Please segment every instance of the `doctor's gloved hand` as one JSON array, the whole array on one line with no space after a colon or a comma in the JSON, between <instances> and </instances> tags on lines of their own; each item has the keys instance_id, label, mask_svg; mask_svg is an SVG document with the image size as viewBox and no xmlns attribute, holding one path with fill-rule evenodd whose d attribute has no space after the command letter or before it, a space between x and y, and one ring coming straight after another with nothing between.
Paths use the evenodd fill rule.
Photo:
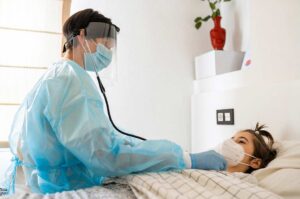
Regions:
<instances>
[{"instance_id":1,"label":"doctor's gloved hand","mask_svg":"<svg viewBox=\"0 0 300 199\"><path fill-rule=\"evenodd\" d=\"M205 152L199 153L190 154L192 166L192 169L212 170L218 170L216 171L222 170L226 170L227 166L227 163L223 156L213 150L210 150Z\"/></svg>"}]
</instances>

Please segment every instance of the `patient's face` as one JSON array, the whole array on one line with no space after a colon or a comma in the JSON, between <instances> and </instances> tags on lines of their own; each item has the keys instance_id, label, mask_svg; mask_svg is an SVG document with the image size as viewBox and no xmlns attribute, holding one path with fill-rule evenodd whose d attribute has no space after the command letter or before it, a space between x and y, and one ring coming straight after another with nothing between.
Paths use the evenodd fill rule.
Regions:
<instances>
[{"instance_id":1,"label":"patient's face","mask_svg":"<svg viewBox=\"0 0 300 199\"><path fill-rule=\"evenodd\" d=\"M235 134L232 138L235 142L243 147L245 153L252 155L253 155L254 151L254 146L253 135L249 134L251 133L245 132L241 131L243 132L239 132Z\"/></svg>"},{"instance_id":2,"label":"patient's face","mask_svg":"<svg viewBox=\"0 0 300 199\"><path fill-rule=\"evenodd\" d=\"M253 135L247 132L243 132L243 131L235 134L232 138L235 142L243 147L245 153L252 155L253 155L254 151L254 146ZM239 164L236 166L229 166L228 169L229 172L246 172L248 168L248 166L247 165ZM241 161L244 163L249 164L252 158L250 157L245 155L243 160Z\"/></svg>"}]
</instances>

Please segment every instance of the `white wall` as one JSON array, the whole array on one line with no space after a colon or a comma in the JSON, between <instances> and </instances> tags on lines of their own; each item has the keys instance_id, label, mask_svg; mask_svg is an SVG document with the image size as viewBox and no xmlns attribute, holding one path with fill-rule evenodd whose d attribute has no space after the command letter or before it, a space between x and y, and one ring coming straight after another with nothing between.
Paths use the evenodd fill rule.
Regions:
<instances>
[{"instance_id":1,"label":"white wall","mask_svg":"<svg viewBox=\"0 0 300 199\"><path fill-rule=\"evenodd\" d=\"M300 139L298 130L300 122L299 113L299 103L300 97L299 93L300 61L299 57L300 53L300 18L298 14L300 10L300 0L288 0L284 1L276 0L252 0L250 3L250 42L252 58L253 62L251 68L243 71L233 72L208 79L194 82L194 95L192 99L193 105L193 150L203 150L230 136L238 130L249 128L253 128L256 122L259 121L268 125L271 132L277 139ZM225 108L235 108L235 126L228 126L216 125L216 109L222 109Z\"/></svg>"},{"instance_id":2,"label":"white wall","mask_svg":"<svg viewBox=\"0 0 300 199\"><path fill-rule=\"evenodd\" d=\"M194 27L194 18L208 9L208 6L197 0L184 1L178 0L156 0L152 1L144 0L129 0L125 1L119 0L110 1L98 0L72 0L72 12L91 7L102 12L105 15L112 18L113 22L117 24L121 29L118 40L118 82L114 86L106 88L108 95L113 118L116 124L125 129L131 132L147 138L156 139L166 138L174 141L179 144L185 149L189 149L190 143L190 98L192 91L192 82L194 78L194 57L202 53L211 49L208 31L211 24L206 25L198 32Z\"/></svg>"},{"instance_id":3,"label":"white wall","mask_svg":"<svg viewBox=\"0 0 300 199\"><path fill-rule=\"evenodd\" d=\"M11 161L10 161L12 157L11 153L10 153L9 149L5 148L4 150L4 148L0 148L0 160L1 164L0 169L0 184L4 178L5 174L5 171L9 168Z\"/></svg>"},{"instance_id":4,"label":"white wall","mask_svg":"<svg viewBox=\"0 0 300 199\"><path fill-rule=\"evenodd\" d=\"M300 9L300 0L287 0L283 1L279 0L266 0L262 1L258 0L251 0L251 12L250 16L251 20L251 41L253 60L253 65L258 67L264 75L263 80L274 81L284 81L290 79L299 79L300 71L300 61L299 57L300 53L300 19L299 15Z\"/></svg>"},{"instance_id":5,"label":"white wall","mask_svg":"<svg viewBox=\"0 0 300 199\"><path fill-rule=\"evenodd\" d=\"M224 48L226 50L245 51L249 51L250 49L250 39L249 41L250 33L250 16L249 18L250 10L250 0L232 0L232 1L225 3L221 4L221 9L220 7L222 19L222 25L226 30L226 42Z\"/></svg>"},{"instance_id":6,"label":"white wall","mask_svg":"<svg viewBox=\"0 0 300 199\"><path fill-rule=\"evenodd\" d=\"M276 140L284 140L289 139L300 140L300 136L299 132L300 126L300 117L299 113L300 107L299 100L300 102L300 80L295 80L282 83L267 84L256 86L241 87L225 91L213 92L203 92L193 96L193 118L192 151L196 152L199 151L206 150L210 147L214 146L223 140L232 137L234 133L243 129L254 128L257 121L267 125L269 130ZM235 126L227 125L216 125L216 109L225 109L227 108L234 108L235 122Z\"/></svg>"}]
</instances>

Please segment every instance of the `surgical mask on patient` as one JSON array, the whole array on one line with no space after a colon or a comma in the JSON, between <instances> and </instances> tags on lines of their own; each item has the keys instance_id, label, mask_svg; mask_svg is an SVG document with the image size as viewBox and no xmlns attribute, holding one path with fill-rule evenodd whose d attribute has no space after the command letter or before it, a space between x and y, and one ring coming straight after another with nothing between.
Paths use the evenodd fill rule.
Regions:
<instances>
[{"instance_id":1,"label":"surgical mask on patient","mask_svg":"<svg viewBox=\"0 0 300 199\"><path fill-rule=\"evenodd\" d=\"M96 70L98 72L105 68L111 63L112 59L112 51L107 48L102 44L97 44L96 51L97 52L91 53L88 52L84 54L84 62L85 70L90 71L94 71ZM95 69L94 67L95 65ZM89 50L90 52L90 49Z\"/></svg>"},{"instance_id":2,"label":"surgical mask on patient","mask_svg":"<svg viewBox=\"0 0 300 199\"><path fill-rule=\"evenodd\" d=\"M223 156L227 162L229 166L235 166L239 164L250 166L251 165L242 162L243 159L245 155L248 156L255 158L257 158L256 157L249 154L245 153L243 147L239 144L234 141L235 140L229 139L227 140L226 140L215 147L214 150Z\"/></svg>"}]
</instances>

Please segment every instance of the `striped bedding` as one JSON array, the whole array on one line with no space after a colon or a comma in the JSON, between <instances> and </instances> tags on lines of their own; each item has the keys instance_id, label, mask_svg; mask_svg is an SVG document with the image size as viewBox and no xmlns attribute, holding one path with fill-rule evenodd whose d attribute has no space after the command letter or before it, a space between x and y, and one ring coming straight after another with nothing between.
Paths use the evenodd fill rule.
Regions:
<instances>
[{"instance_id":1,"label":"striped bedding","mask_svg":"<svg viewBox=\"0 0 300 199\"><path fill-rule=\"evenodd\" d=\"M251 175L242 173L236 173L232 174L224 172L197 170L182 170L184 171L173 172L151 173L132 175L126 177L128 183L131 187L137 198L148 198L181 199L187 198L200 199L225 199L229 198L236 199L279 199L281 197L267 190L257 186L256 178Z\"/></svg>"}]
</instances>

